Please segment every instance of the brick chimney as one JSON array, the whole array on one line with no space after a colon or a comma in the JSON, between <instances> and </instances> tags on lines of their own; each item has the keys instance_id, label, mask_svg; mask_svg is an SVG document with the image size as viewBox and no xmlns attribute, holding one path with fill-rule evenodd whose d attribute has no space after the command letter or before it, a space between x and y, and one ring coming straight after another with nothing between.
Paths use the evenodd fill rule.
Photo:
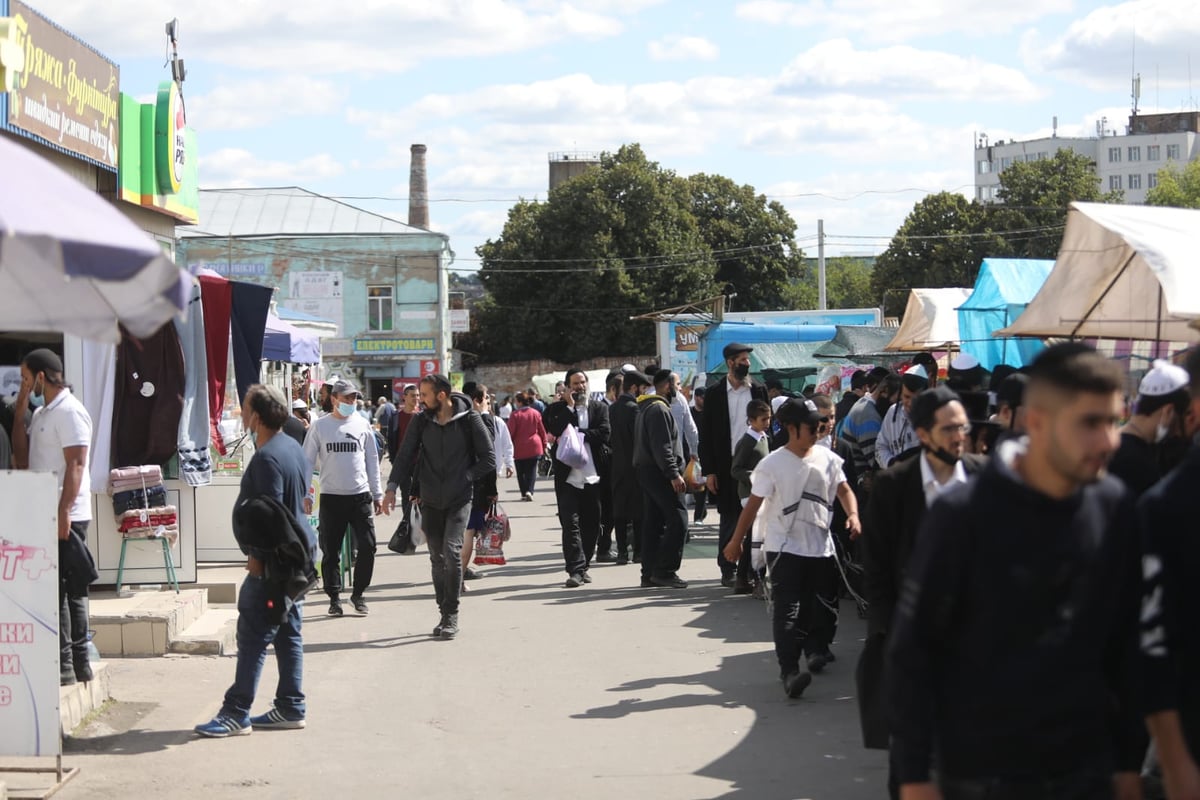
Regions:
<instances>
[{"instance_id":1,"label":"brick chimney","mask_svg":"<svg viewBox=\"0 0 1200 800\"><path fill-rule=\"evenodd\" d=\"M411 152L408 225L429 230L429 215L427 181L425 156L427 147L423 144L412 144Z\"/></svg>"}]
</instances>

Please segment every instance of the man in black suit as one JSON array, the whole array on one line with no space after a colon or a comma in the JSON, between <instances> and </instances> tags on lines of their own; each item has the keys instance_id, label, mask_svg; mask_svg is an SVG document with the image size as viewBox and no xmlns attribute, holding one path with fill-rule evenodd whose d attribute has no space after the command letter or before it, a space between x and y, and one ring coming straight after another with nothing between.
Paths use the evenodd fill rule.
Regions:
<instances>
[{"instance_id":1,"label":"man in black suit","mask_svg":"<svg viewBox=\"0 0 1200 800\"><path fill-rule=\"evenodd\" d=\"M611 459L610 440L611 432L607 406L603 403L589 399L587 375L581 369L573 368L566 372L566 388L561 399L549 405L543 414L544 427L552 436L560 437L569 425L574 425L583 435L584 442L590 453L590 463L583 468L573 468L557 459L558 444L555 445L554 476L558 514L562 530L562 545L567 575L565 587L574 588L591 581L588 571L601 531L601 476L607 474Z\"/></svg>"},{"instance_id":2,"label":"man in black suit","mask_svg":"<svg viewBox=\"0 0 1200 800\"><path fill-rule=\"evenodd\" d=\"M902 587L905 570L915 544L917 530L928 506L943 492L967 480L987 463L987 458L964 453L970 427L967 412L956 394L942 385L919 393L912 401L910 419L921 443L920 453L876 474L860 545L864 556L866 598L868 602L868 637L858 667L860 710L865 746L884 750L889 744L882 703L883 665L886 639ZM890 778L889 789L896 798L898 789Z\"/></svg>"},{"instance_id":3,"label":"man in black suit","mask_svg":"<svg viewBox=\"0 0 1200 800\"><path fill-rule=\"evenodd\" d=\"M617 548L616 564L627 565L629 558L629 547L631 543L635 561L640 560L642 499L640 486L633 467L634 433L638 412L637 397L646 391L651 380L639 371L625 372L623 379L623 391L609 407L610 417L612 460L610 481L613 504L613 515ZM629 530L633 533L632 542L628 540Z\"/></svg>"},{"instance_id":4,"label":"man in black suit","mask_svg":"<svg viewBox=\"0 0 1200 800\"><path fill-rule=\"evenodd\" d=\"M727 378L707 388L699 444L701 465L704 471L708 491L716 496L720 520L717 559L723 586L734 588L736 593L747 594L752 591L750 576L750 548L743 548L741 560L736 565L724 559L723 550L731 539L742 509L736 482L730 474L733 450L746 429L746 409L752 399L767 401L767 389L749 378L751 346L730 342L722 351L728 371Z\"/></svg>"}]
</instances>

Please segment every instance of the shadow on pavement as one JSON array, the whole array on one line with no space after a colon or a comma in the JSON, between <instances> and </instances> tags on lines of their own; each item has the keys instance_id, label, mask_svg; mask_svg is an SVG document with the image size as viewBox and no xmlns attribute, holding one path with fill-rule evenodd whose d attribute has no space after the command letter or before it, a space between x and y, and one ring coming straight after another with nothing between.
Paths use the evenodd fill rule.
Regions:
<instances>
[{"instance_id":1,"label":"shadow on pavement","mask_svg":"<svg viewBox=\"0 0 1200 800\"><path fill-rule=\"evenodd\" d=\"M173 746L184 744L198 737L192 730L153 730L136 729L107 735L82 737L63 737L63 754L84 754L101 753L105 755L123 755L127 756L140 755L165 750Z\"/></svg>"}]
</instances>

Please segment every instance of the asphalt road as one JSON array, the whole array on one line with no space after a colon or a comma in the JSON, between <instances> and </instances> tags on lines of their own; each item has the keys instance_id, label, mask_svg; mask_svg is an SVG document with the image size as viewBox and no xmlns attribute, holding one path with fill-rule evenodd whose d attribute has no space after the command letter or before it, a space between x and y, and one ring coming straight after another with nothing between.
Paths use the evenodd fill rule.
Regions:
<instances>
[{"instance_id":1,"label":"asphalt road","mask_svg":"<svg viewBox=\"0 0 1200 800\"><path fill-rule=\"evenodd\" d=\"M301 731L264 731L224 740L198 739L190 729L213 716L234 672L233 658L176 656L112 661L115 702L80 738L68 740L66 763L83 771L57 795L65 800L142 797L271 798L346 797L489 798L720 798L853 800L884 797L885 754L861 748L852 676L865 626L845 602L833 664L798 701L786 699L777 676L765 606L752 598L731 596L716 583L714 524L694 529L681 575L692 583L688 590L639 590L637 565L593 567L594 584L566 590L551 485L543 481L534 503L519 503L514 481L505 481L503 501L514 522L507 567L490 567L464 598L459 639L447 643L429 638L437 619L425 551L398 557L383 547L394 520L383 520L369 617L328 618L320 595L307 604L304 625L308 729ZM269 653L254 713L268 709L277 676Z\"/></svg>"}]
</instances>

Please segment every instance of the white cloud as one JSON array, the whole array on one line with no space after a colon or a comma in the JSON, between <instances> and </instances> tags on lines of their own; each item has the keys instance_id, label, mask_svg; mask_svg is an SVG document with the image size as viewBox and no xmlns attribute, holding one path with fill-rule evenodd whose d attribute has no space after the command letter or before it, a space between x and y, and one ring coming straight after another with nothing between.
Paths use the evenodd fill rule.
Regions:
<instances>
[{"instance_id":1,"label":"white cloud","mask_svg":"<svg viewBox=\"0 0 1200 800\"><path fill-rule=\"evenodd\" d=\"M918 49L908 46L893 46L878 50L859 50L847 39L836 39L821 43L796 57L783 71L783 83L789 90L808 93L825 91L854 92L873 96L1007 102L1023 102L1043 95L1019 70L955 54Z\"/></svg>"},{"instance_id":2,"label":"white cloud","mask_svg":"<svg viewBox=\"0 0 1200 800\"><path fill-rule=\"evenodd\" d=\"M283 75L269 78L245 80L220 86L207 94L188 98L189 124L203 131L240 130L269 126L286 116L322 115L337 111L341 106L345 92L332 82L314 79L299 75Z\"/></svg>"},{"instance_id":3,"label":"white cloud","mask_svg":"<svg viewBox=\"0 0 1200 800\"><path fill-rule=\"evenodd\" d=\"M651 58L656 61L690 61L694 60L709 61L717 59L719 55L719 47L705 38L672 34L648 43L648 52Z\"/></svg>"},{"instance_id":4,"label":"white cloud","mask_svg":"<svg viewBox=\"0 0 1200 800\"><path fill-rule=\"evenodd\" d=\"M246 150L237 148L224 148L201 156L199 166L200 181L203 188L219 188L273 185L296 185L311 181L331 178L343 175L344 167L329 154L319 154L294 161L273 161L262 158Z\"/></svg>"},{"instance_id":5,"label":"white cloud","mask_svg":"<svg viewBox=\"0 0 1200 800\"><path fill-rule=\"evenodd\" d=\"M1026 63L1097 90L1112 92L1128 90L1132 67L1143 75L1143 97L1150 96L1155 84L1168 89L1187 88L1190 78L1190 55L1196 52L1196 43L1200 36L1200 17L1195 6L1187 2L1169 2L1165 0L1135 0L1116 5L1102 7L1071 23L1063 34L1047 39L1036 31L1029 31L1021 39L1021 53Z\"/></svg>"},{"instance_id":6,"label":"white cloud","mask_svg":"<svg viewBox=\"0 0 1200 800\"><path fill-rule=\"evenodd\" d=\"M412 0L349 3L333 7L322 0L293 0L287 4L272 0L216 0L198 14L196 5L179 0L127 0L107 5L101 15L91 0L45 0L38 3L38 10L111 57L141 57L164 50L165 40L161 21L176 16L181 20L180 53L191 62L215 62L227 66L278 71L293 66L310 74L392 74L431 59L474 57L529 51L561 40L606 38L619 34L624 26L616 16L582 9L561 0L522 5L501 0L459 0L453 3ZM596 8L624 11L646 6L647 2L612 0L588 4Z\"/></svg>"},{"instance_id":7,"label":"white cloud","mask_svg":"<svg viewBox=\"0 0 1200 800\"><path fill-rule=\"evenodd\" d=\"M870 41L903 41L949 33L960 33L983 38L1005 33L1048 15L1071 11L1073 0L1010 0L1002 3L991 0L910 0L906 2L891 0L805 0L801 2L785 2L781 0L751 0L737 4L736 14L740 18L775 26L786 25L856 34Z\"/></svg>"}]
</instances>

